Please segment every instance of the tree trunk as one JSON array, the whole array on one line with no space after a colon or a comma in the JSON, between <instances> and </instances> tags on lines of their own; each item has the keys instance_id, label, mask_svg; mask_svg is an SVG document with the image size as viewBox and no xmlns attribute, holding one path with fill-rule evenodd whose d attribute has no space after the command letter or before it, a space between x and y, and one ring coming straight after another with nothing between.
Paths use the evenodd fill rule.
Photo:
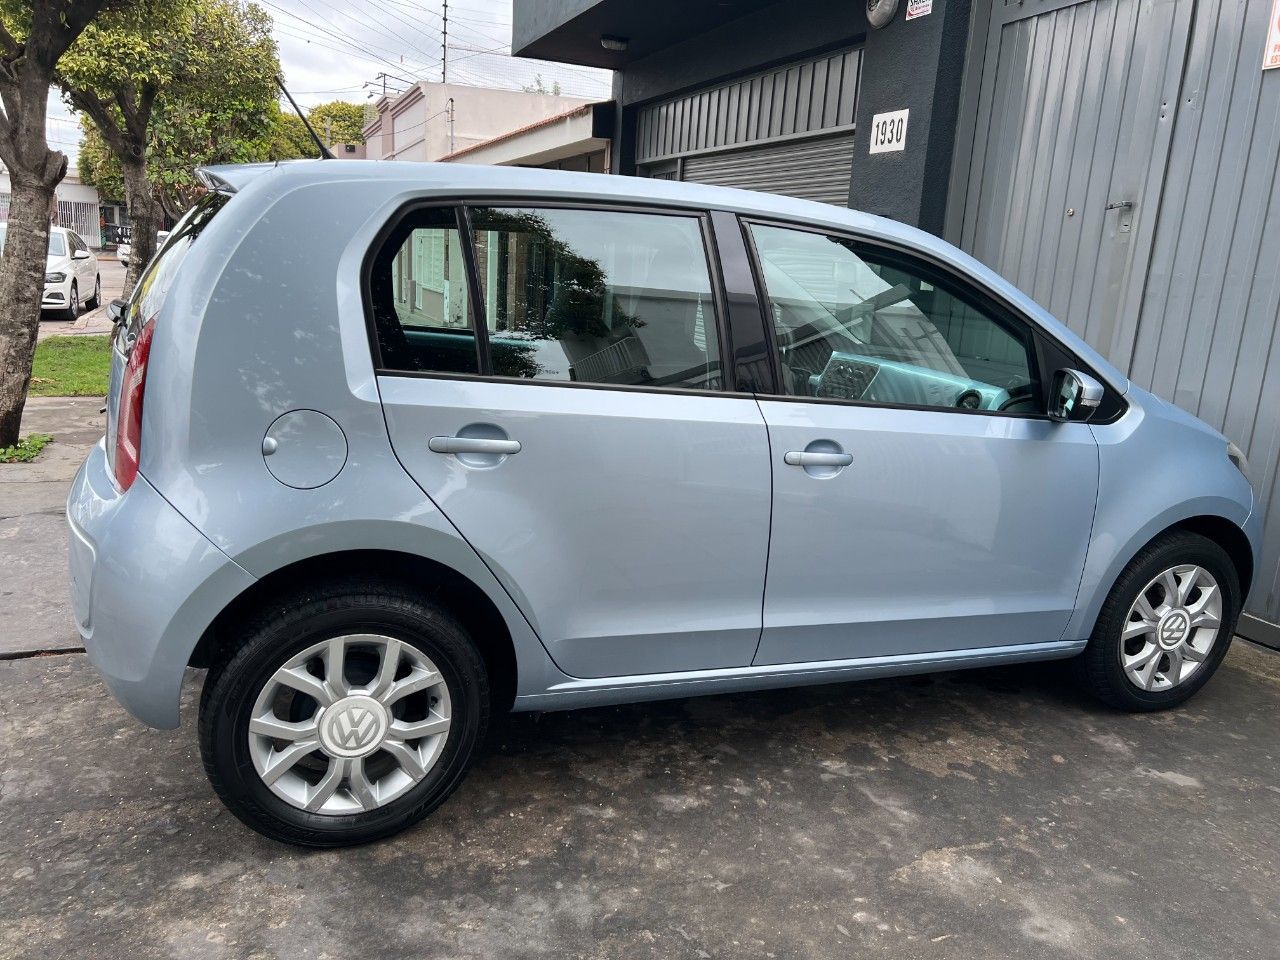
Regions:
<instances>
[{"instance_id":1,"label":"tree trunk","mask_svg":"<svg viewBox=\"0 0 1280 960\"><path fill-rule=\"evenodd\" d=\"M131 250L124 286L123 294L126 299L130 296L143 270L149 262L155 250L160 213L153 189L149 181L145 156L133 157L122 163L123 178L131 232L130 238Z\"/></svg>"},{"instance_id":2,"label":"tree trunk","mask_svg":"<svg viewBox=\"0 0 1280 960\"><path fill-rule=\"evenodd\" d=\"M43 185L26 183L14 178L3 255L0 265L0 361L0 447L16 444L30 377L39 323L54 189Z\"/></svg>"}]
</instances>

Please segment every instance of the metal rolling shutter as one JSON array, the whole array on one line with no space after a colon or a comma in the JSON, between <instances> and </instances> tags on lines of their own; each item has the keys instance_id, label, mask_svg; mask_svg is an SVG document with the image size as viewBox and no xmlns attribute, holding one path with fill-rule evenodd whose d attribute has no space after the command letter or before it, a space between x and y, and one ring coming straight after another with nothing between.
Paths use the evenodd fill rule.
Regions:
<instances>
[{"instance_id":1,"label":"metal rolling shutter","mask_svg":"<svg viewBox=\"0 0 1280 960\"><path fill-rule=\"evenodd\" d=\"M684 159L682 180L754 190L846 206L848 202L854 134L850 131L825 137L815 137L688 157Z\"/></svg>"}]
</instances>

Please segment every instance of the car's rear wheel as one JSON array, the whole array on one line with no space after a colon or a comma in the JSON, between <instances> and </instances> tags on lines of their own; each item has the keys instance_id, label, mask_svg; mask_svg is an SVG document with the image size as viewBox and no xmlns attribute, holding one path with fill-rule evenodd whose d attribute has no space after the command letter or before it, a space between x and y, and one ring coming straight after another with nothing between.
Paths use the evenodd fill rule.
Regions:
<instances>
[{"instance_id":1,"label":"car's rear wheel","mask_svg":"<svg viewBox=\"0 0 1280 960\"><path fill-rule=\"evenodd\" d=\"M459 784L487 722L489 694L485 664L464 630L446 610L402 587L374 581L310 589L274 603L270 613L247 625L242 645L209 672L200 713L200 743L206 770L219 797L241 821L273 839L306 846L329 847L362 843L395 833L427 816Z\"/></svg>"},{"instance_id":2,"label":"car's rear wheel","mask_svg":"<svg viewBox=\"0 0 1280 960\"><path fill-rule=\"evenodd\" d=\"M96 276L93 294L91 298L86 303L87 309L95 309L100 306L102 302L101 293L101 280L100 276Z\"/></svg>"},{"instance_id":3,"label":"car's rear wheel","mask_svg":"<svg viewBox=\"0 0 1280 960\"><path fill-rule=\"evenodd\" d=\"M1227 653L1240 611L1241 591L1238 574L1227 552L1216 543L1191 531L1174 531L1146 546L1123 571L1105 602L1080 665L1087 685L1107 704L1130 711L1149 711L1176 706L1186 701L1209 680Z\"/></svg>"}]
</instances>

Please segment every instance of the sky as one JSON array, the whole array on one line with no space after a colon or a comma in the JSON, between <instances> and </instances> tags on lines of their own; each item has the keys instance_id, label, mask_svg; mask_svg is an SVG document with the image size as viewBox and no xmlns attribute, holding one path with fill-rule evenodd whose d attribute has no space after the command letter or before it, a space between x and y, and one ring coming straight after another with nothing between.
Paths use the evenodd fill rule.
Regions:
<instances>
[{"instance_id":1,"label":"sky","mask_svg":"<svg viewBox=\"0 0 1280 960\"><path fill-rule=\"evenodd\" d=\"M255 0L275 20L274 34L286 86L303 107L338 99L359 103L373 102L369 94L383 92L381 73L386 73L387 92L402 90L416 79L440 81L442 64L443 0ZM548 90L557 82L565 95L607 99L611 93L609 71L509 57L512 0L449 0L449 78L451 82L516 89L534 84L539 75ZM78 120L54 93L49 100L48 133L52 147L68 153L74 165L79 133Z\"/></svg>"}]
</instances>

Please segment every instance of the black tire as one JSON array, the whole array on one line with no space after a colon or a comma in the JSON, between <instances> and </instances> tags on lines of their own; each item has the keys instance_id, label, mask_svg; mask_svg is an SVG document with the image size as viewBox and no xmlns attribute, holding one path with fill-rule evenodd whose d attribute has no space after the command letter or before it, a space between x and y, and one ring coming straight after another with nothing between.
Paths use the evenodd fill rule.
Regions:
<instances>
[{"instance_id":1,"label":"black tire","mask_svg":"<svg viewBox=\"0 0 1280 960\"><path fill-rule=\"evenodd\" d=\"M200 704L199 739L205 770L218 796L233 814L256 831L282 842L309 847L334 847L361 844L392 835L421 820L444 801L461 782L488 722L489 682L483 661L464 629L444 608L397 584L374 580L348 581L321 585L277 598L266 611L244 624L241 643L212 667L206 679ZM406 793L382 807L348 815L326 815L300 810L272 792L257 774L249 749L248 722L257 694L279 666L309 645L346 633L376 632L414 645L431 659L444 677L451 701L452 719L443 751L424 778Z\"/></svg>"},{"instance_id":2,"label":"black tire","mask_svg":"<svg viewBox=\"0 0 1280 960\"><path fill-rule=\"evenodd\" d=\"M85 303L86 309L95 309L101 306L101 281L99 275L95 280L94 295Z\"/></svg>"},{"instance_id":3,"label":"black tire","mask_svg":"<svg viewBox=\"0 0 1280 960\"><path fill-rule=\"evenodd\" d=\"M1174 531L1160 537L1142 549L1121 573L1103 606L1088 645L1078 662L1080 678L1093 694L1112 707L1131 712L1147 712L1179 706L1195 694L1213 675L1228 651L1239 615L1242 599L1238 572L1226 551L1214 541L1190 531ZM1223 595L1221 626L1207 658L1198 670L1179 685L1163 691L1142 690L1126 677L1121 660L1121 635L1130 609L1141 590L1163 571L1180 564L1196 564L1206 569L1218 583Z\"/></svg>"},{"instance_id":4,"label":"black tire","mask_svg":"<svg viewBox=\"0 0 1280 960\"><path fill-rule=\"evenodd\" d=\"M70 289L68 305L62 312L65 320L75 321L78 318L79 312L78 283L73 280Z\"/></svg>"}]
</instances>

